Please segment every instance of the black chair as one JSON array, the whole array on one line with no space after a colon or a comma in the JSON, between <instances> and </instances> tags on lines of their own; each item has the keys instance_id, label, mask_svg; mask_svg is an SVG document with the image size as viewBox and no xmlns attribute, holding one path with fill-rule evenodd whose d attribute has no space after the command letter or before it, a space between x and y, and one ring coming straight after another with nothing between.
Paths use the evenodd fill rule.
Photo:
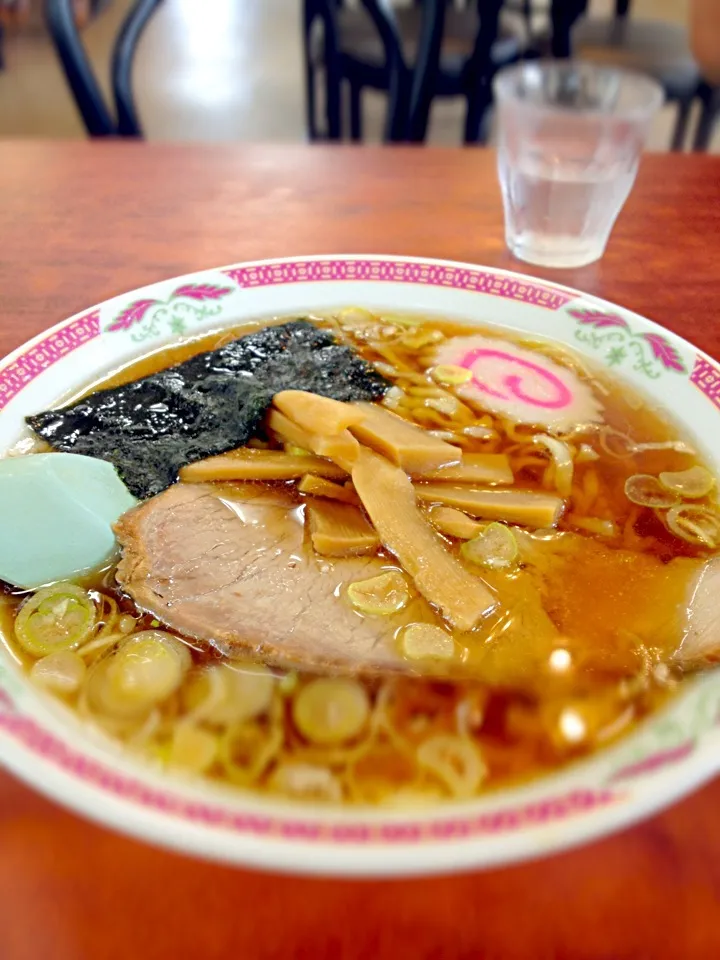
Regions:
<instances>
[{"instance_id":1,"label":"black chair","mask_svg":"<svg viewBox=\"0 0 720 960\"><path fill-rule=\"evenodd\" d=\"M707 151L720 113L720 87L710 85L703 81L697 94L701 104L701 111L693 141L693 149L697 151Z\"/></svg>"},{"instance_id":2,"label":"black chair","mask_svg":"<svg viewBox=\"0 0 720 960\"><path fill-rule=\"evenodd\" d=\"M46 23L72 92L88 133L92 137L118 136L129 137L142 137L142 130L135 105L132 88L132 66L138 43L144 29L161 0L136 0L125 19L113 48L111 67L113 105L106 103L86 53L73 17L71 0L45 0L44 9ZM384 81L390 92L386 139L402 139L406 128L409 90L409 75L397 57L400 46L397 38L391 36L392 21L384 17L375 0L364 0L384 46L385 54ZM339 84L335 79L340 64L332 54L334 21L327 13L337 0L316 5L324 21L328 57L329 93L327 105L328 125L334 139L339 139L340 105L335 99ZM309 115L314 117L314 103Z\"/></svg>"},{"instance_id":3,"label":"black chair","mask_svg":"<svg viewBox=\"0 0 720 960\"><path fill-rule=\"evenodd\" d=\"M630 68L651 76L662 86L667 101L678 105L677 120L672 138L672 150L681 150L686 138L691 109L699 91L702 78L690 50L686 32L682 26L660 21L638 21L624 16L606 21L582 18L572 31L572 48L580 58Z\"/></svg>"},{"instance_id":4,"label":"black chair","mask_svg":"<svg viewBox=\"0 0 720 960\"><path fill-rule=\"evenodd\" d=\"M73 15L72 0L45 0L44 7L45 21L87 131L91 137L121 136L126 137L142 137L142 131L135 105L132 88L132 66L137 45L144 29L161 0L135 0L123 23L113 48L111 64L111 78L113 101L111 107L106 103L81 40Z\"/></svg>"},{"instance_id":5,"label":"black chair","mask_svg":"<svg viewBox=\"0 0 720 960\"><path fill-rule=\"evenodd\" d=\"M616 0L615 16L603 19L584 16L587 0L569 0L571 13L559 13L553 22L553 54L560 56L574 55L581 59L635 70L653 77L662 86L667 101L677 104L678 110L671 146L673 150L681 150L687 138L688 126L693 102L701 100L701 116L693 143L694 149L707 149L718 109L716 92L704 82L690 49L687 32L682 25L659 21L634 20L630 15L630 0ZM555 0L553 7L562 8L568 0Z\"/></svg>"},{"instance_id":6,"label":"black chair","mask_svg":"<svg viewBox=\"0 0 720 960\"><path fill-rule=\"evenodd\" d=\"M390 102L384 139L422 141L425 137L430 104L435 97L465 97L467 104L464 140L469 144L483 140L482 122L489 104L490 78L499 67L518 60L522 48L516 36L498 36L499 0L481 0L459 7L444 0L423 0L410 7L396 8L376 0L362 0L362 8L347 7L334 0L305 0L304 13L308 132L310 139L340 140L344 131L343 92L349 96L349 130L352 141L362 140L361 96L366 88L389 93ZM323 72L327 117L324 131L318 122L316 89L318 73Z\"/></svg>"},{"instance_id":7,"label":"black chair","mask_svg":"<svg viewBox=\"0 0 720 960\"><path fill-rule=\"evenodd\" d=\"M311 141L324 140L339 141L343 134L343 85L347 84L350 101L350 138L356 141L362 139L361 96L363 86L388 91L388 100L384 136L385 141L399 141L405 138L410 87L410 74L403 57L401 40L392 10L381 7L377 0L361 0L362 8L350 10L342 7L342 0L304 0L303 19L303 34L305 57L306 111L308 136ZM369 42L378 46L376 61L369 65L345 50L345 35L351 23L353 32L361 43ZM325 128L323 132L317 113L317 84L319 72L324 76Z\"/></svg>"}]
</instances>

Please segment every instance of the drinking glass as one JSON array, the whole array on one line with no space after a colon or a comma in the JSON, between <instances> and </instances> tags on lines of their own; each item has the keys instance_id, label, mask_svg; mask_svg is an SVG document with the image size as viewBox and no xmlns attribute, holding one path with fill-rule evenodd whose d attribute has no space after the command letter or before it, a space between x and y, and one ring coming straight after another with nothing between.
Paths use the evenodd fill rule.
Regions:
<instances>
[{"instance_id":1,"label":"drinking glass","mask_svg":"<svg viewBox=\"0 0 720 960\"><path fill-rule=\"evenodd\" d=\"M529 61L500 72L494 82L499 124L498 163L505 214L506 243L515 256L527 262L552 267L578 267L601 258L613 226L635 180L639 159L653 117L663 101L663 89L651 78L625 70L572 61Z\"/></svg>"}]
</instances>

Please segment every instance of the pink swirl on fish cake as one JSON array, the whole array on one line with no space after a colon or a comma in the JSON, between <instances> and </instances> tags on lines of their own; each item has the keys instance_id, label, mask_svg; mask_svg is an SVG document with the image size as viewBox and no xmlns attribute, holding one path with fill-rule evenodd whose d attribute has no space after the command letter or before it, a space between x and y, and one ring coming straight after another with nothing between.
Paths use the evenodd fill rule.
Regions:
<instances>
[{"instance_id":1,"label":"pink swirl on fish cake","mask_svg":"<svg viewBox=\"0 0 720 960\"><path fill-rule=\"evenodd\" d=\"M547 409L557 410L567 407L574 399L573 394L558 376L534 363L500 350L482 349L475 349L468 352L460 361L459 365L465 367L473 372L473 385L483 392L502 400L518 399L524 403ZM544 398L527 394L522 389L522 379L519 375L510 373L505 374L502 370L492 370L509 392L510 396L491 387L475 375L475 364L483 358L495 358L510 365L515 365L536 375L548 384L555 393L554 397Z\"/></svg>"},{"instance_id":2,"label":"pink swirl on fish cake","mask_svg":"<svg viewBox=\"0 0 720 960\"><path fill-rule=\"evenodd\" d=\"M481 336L451 338L438 348L435 361L439 365L461 366L471 372L473 379L457 387L457 394L483 410L502 415L517 422L562 429L583 422L602 422L601 406L589 383L583 381L571 370L542 353L537 353L508 341Z\"/></svg>"}]
</instances>

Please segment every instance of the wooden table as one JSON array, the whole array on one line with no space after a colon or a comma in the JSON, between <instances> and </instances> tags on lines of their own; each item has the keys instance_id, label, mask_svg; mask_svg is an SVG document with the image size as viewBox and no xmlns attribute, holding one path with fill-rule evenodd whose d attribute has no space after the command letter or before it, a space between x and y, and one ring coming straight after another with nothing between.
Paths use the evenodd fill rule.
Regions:
<instances>
[{"instance_id":1,"label":"wooden table","mask_svg":"<svg viewBox=\"0 0 720 960\"><path fill-rule=\"evenodd\" d=\"M78 820L0 773L0 959L5 960L252 960L256 958L466 960L636 960L706 960L720 955L720 782L709 785L665 813L610 839L540 862L475 875L381 883L294 879L222 868L156 850ZM492 154L476 151L278 147L212 147L118 144L0 144L0 352L6 352L49 324L111 295L166 276L238 260L284 255L342 252L426 255L524 269L504 249L501 210ZM720 357L719 289L720 157L648 156L602 262L576 271L532 271L601 295L648 315Z\"/></svg>"}]
</instances>

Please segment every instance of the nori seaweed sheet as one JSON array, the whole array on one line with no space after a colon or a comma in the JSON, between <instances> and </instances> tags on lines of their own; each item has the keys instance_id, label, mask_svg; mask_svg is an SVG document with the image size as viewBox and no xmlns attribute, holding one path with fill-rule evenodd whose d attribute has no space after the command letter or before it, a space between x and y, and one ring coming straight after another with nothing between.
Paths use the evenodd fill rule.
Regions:
<instances>
[{"instance_id":1,"label":"nori seaweed sheet","mask_svg":"<svg viewBox=\"0 0 720 960\"><path fill-rule=\"evenodd\" d=\"M199 354L180 364L124 385L99 391L63 408L42 412L25 418L34 431L55 449L100 458L113 464L133 496L143 499L161 492L176 480L180 466L242 446L256 433L275 392L288 389L306 390L342 401L377 399L391 384L348 347L337 344L330 333L300 319L282 325L270 326L237 339L213 351Z\"/></svg>"}]
</instances>

